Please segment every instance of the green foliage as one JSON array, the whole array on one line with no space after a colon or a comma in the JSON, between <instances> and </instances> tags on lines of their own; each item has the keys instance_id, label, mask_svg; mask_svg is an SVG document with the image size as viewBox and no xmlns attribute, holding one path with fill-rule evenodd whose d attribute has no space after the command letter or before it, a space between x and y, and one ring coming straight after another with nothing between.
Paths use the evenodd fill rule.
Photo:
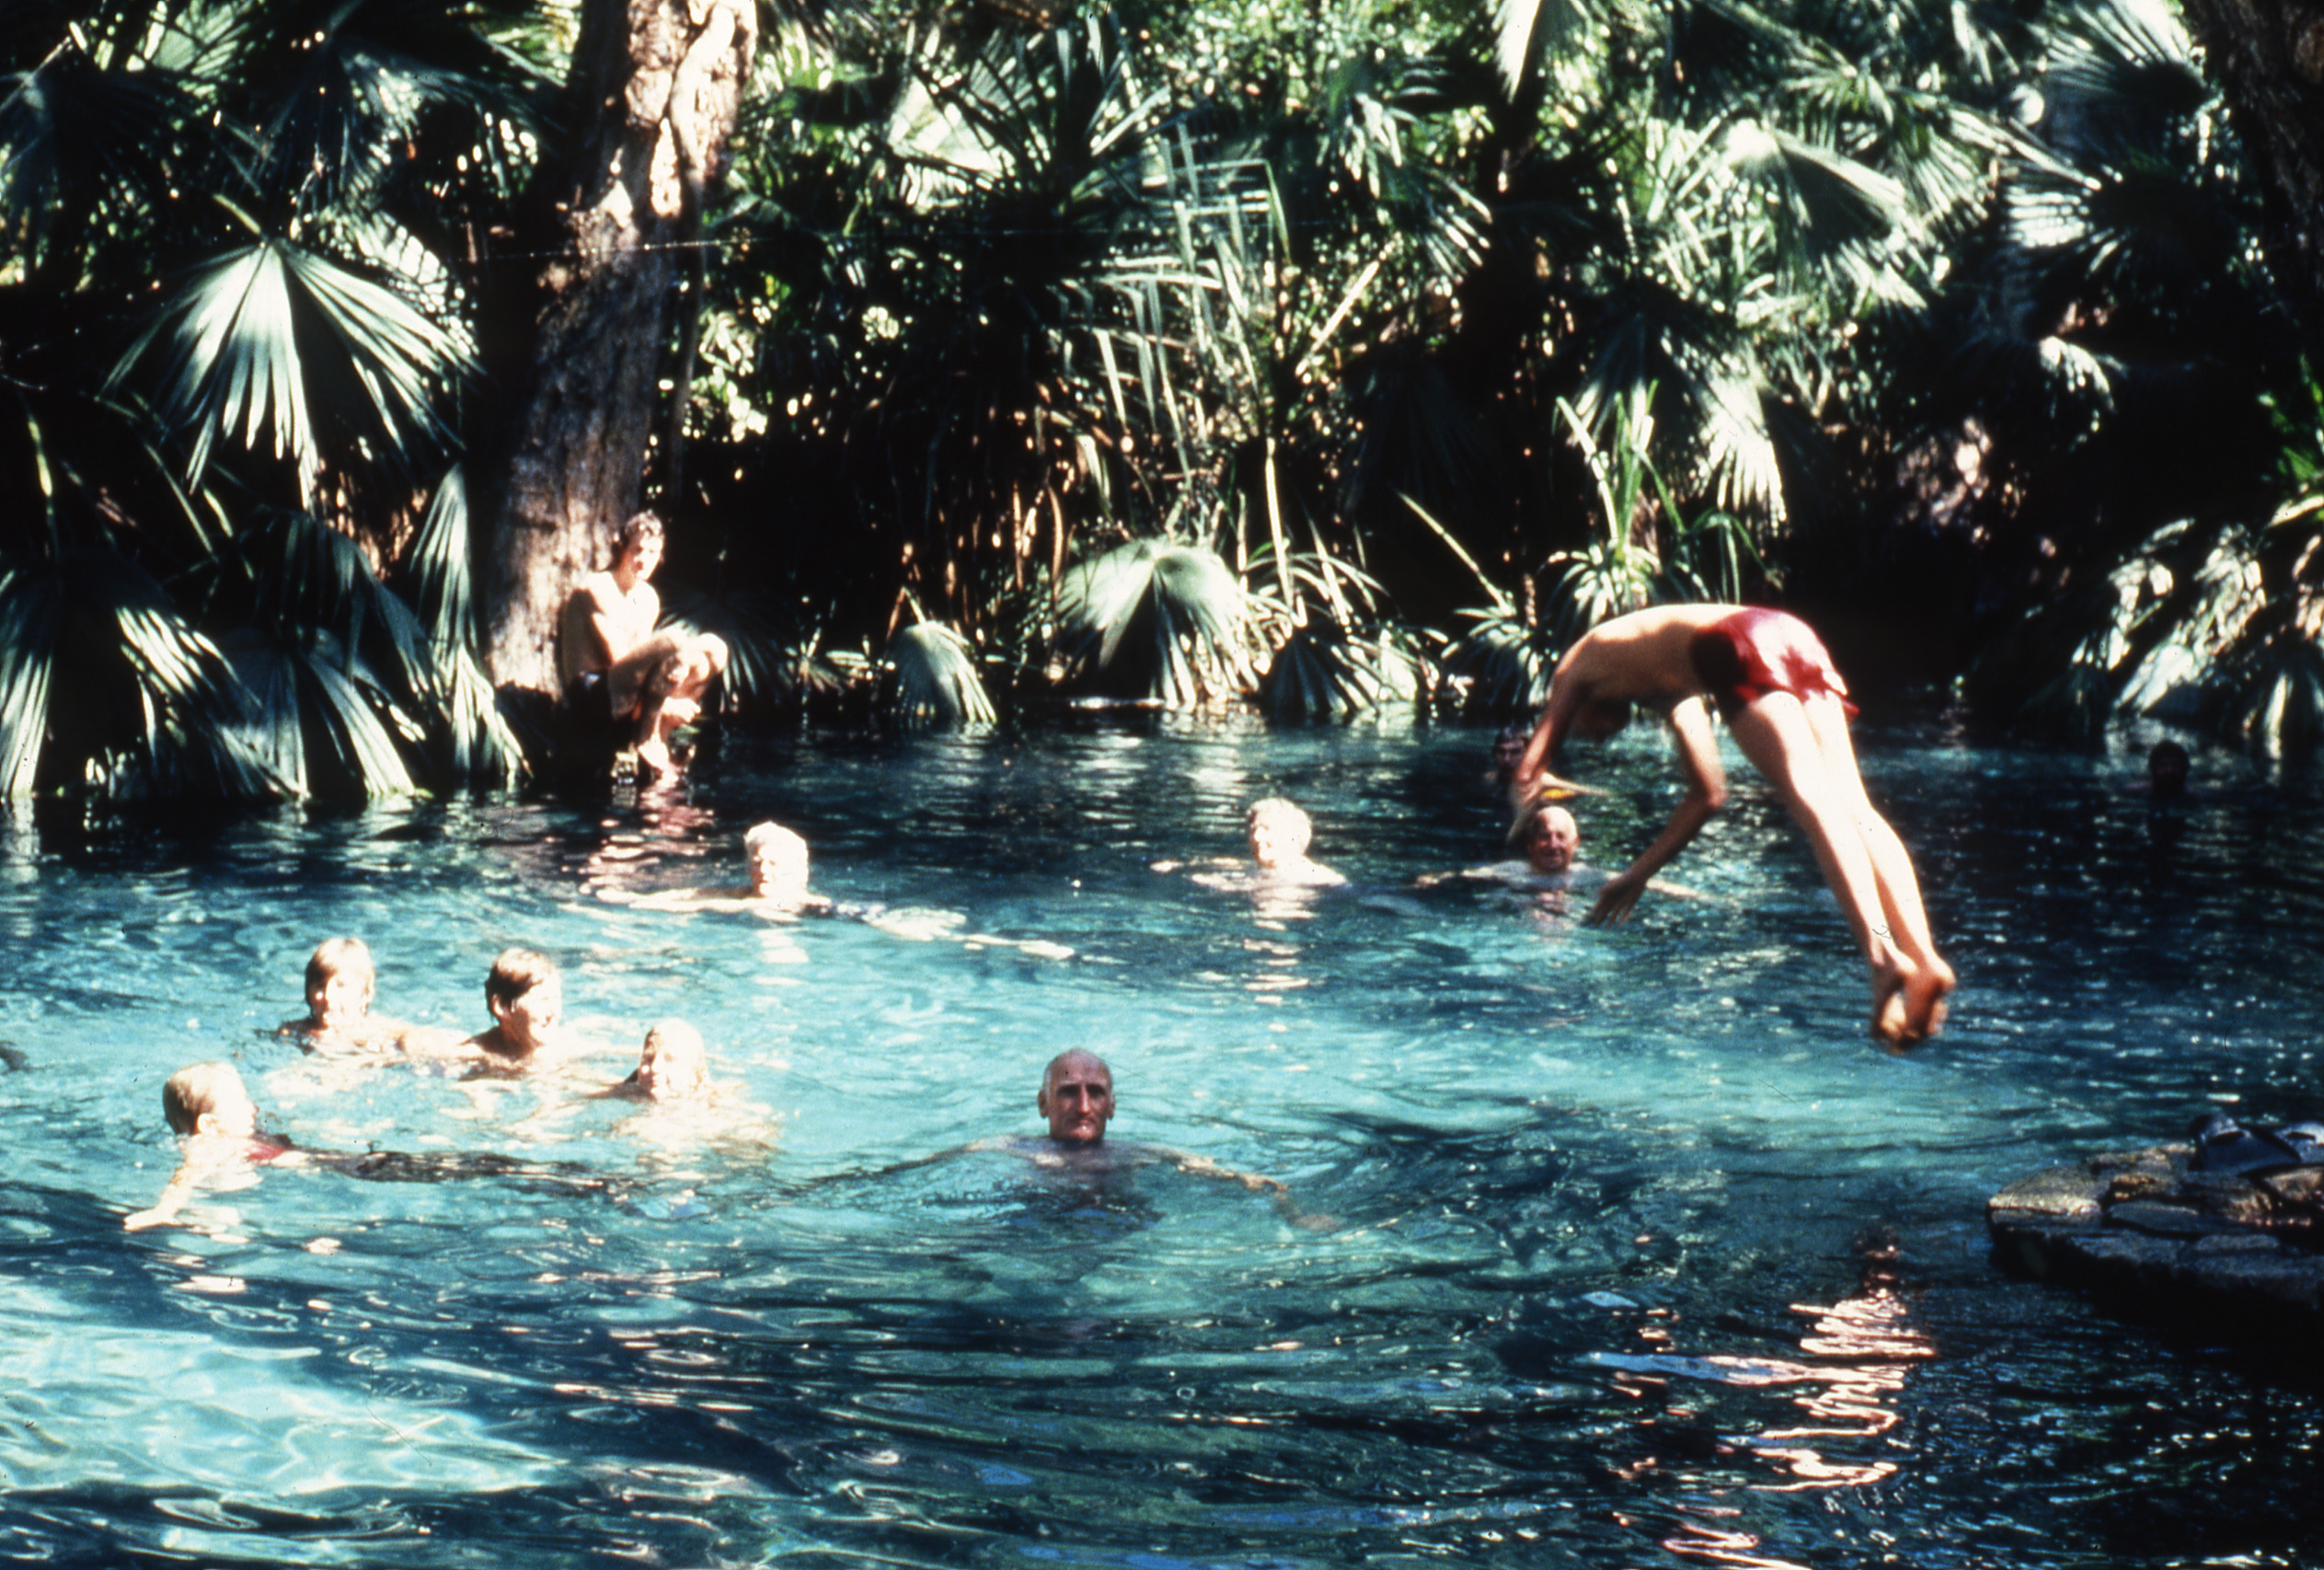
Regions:
<instances>
[{"instance_id":1,"label":"green foliage","mask_svg":"<svg viewBox=\"0 0 2324 1570\"><path fill-rule=\"evenodd\" d=\"M733 649L723 697L737 714L886 696L912 719L979 724L1028 685L1321 716L1445 696L1503 710L1536 701L1560 647L1607 616L1665 599L1738 600L1779 580L1806 516L1853 556L1883 547L1846 534L1884 458L1973 429L1992 473L1970 505L1979 550L2025 593L1973 682L1988 700L2086 727L2124 711L2195 712L2268 745L2314 725L2316 398L2272 327L2238 150L2172 13L2155 0L2079 0L2031 9L1942 0L1527 0L965 6L863 0L773 10L696 288L701 367L680 422L687 453L668 603ZM32 789L363 791L510 778L515 752L471 651L485 613L468 506L478 349L511 331L492 246L569 129L551 115L571 11L516 0L100 0L31 8L0 31L0 784Z\"/></svg>"},{"instance_id":2,"label":"green foliage","mask_svg":"<svg viewBox=\"0 0 2324 1570\"><path fill-rule=\"evenodd\" d=\"M1057 594L1057 642L1069 680L1109 697L1156 698L1173 708L1193 708L1238 697L1257 683L1263 651L1246 591L1217 553L1199 547L1139 539L1086 560L1067 571Z\"/></svg>"},{"instance_id":3,"label":"green foliage","mask_svg":"<svg viewBox=\"0 0 2324 1570\"><path fill-rule=\"evenodd\" d=\"M263 240L203 265L132 345L114 373L109 392L160 346L152 392L159 417L187 438L189 479L200 479L218 433L289 461L303 505L311 506L327 468L344 472L361 454L377 454L409 472L441 451L450 434L437 413L445 380L470 369L458 340L408 306L397 294L315 254L276 238Z\"/></svg>"},{"instance_id":4,"label":"green foliage","mask_svg":"<svg viewBox=\"0 0 2324 1570\"><path fill-rule=\"evenodd\" d=\"M958 631L938 623L921 622L901 629L888 648L888 664L894 686L894 709L909 723L937 723L951 725L991 725L996 717L977 667L975 651Z\"/></svg>"},{"instance_id":5,"label":"green foliage","mask_svg":"<svg viewBox=\"0 0 2324 1570\"><path fill-rule=\"evenodd\" d=\"M15 388L0 444L0 545L21 610L0 626L0 668L29 708L12 712L6 753L7 790L179 790L232 794L408 790L423 780L512 780L516 751L470 650L475 618L457 486L440 488L417 575L431 597L429 630L381 583L356 536L380 548L454 451L454 401L472 373L472 333L449 227L513 196L546 79L510 45L530 7L494 0L100 0L88 6L36 7L0 31L0 226L11 248L0 272L0 323Z\"/></svg>"},{"instance_id":6,"label":"green foliage","mask_svg":"<svg viewBox=\"0 0 2324 1570\"><path fill-rule=\"evenodd\" d=\"M2140 0L2088 0L2044 14L2050 69L2039 81L2034 136L2010 163L2003 248L1980 287L1980 309L1959 363L1998 438L1995 458L2016 487L2039 495L2068 454L2088 516L2045 519L2055 554L1970 674L1969 688L1984 704L2088 733L2122 717L2154 714L2204 726L2264 751L2305 749L2324 733L2318 694L2318 455L2324 447L2316 371L2295 358L2250 241L2253 198L2220 104L2205 85L2175 12Z\"/></svg>"}]
</instances>

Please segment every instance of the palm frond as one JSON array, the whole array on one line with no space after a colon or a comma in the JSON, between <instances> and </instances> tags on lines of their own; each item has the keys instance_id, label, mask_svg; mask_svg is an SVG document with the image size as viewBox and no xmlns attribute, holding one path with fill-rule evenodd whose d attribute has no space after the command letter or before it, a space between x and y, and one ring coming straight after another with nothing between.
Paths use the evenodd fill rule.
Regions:
<instances>
[{"instance_id":1,"label":"palm frond","mask_svg":"<svg viewBox=\"0 0 2324 1570\"><path fill-rule=\"evenodd\" d=\"M996 720L995 710L978 671L975 651L958 631L940 623L920 622L901 629L889 645L886 663L895 681L895 710L909 722L961 725L990 725Z\"/></svg>"},{"instance_id":2,"label":"palm frond","mask_svg":"<svg viewBox=\"0 0 2324 1570\"><path fill-rule=\"evenodd\" d=\"M553 80L507 40L533 21L516 0L477 5L451 0L375 0L356 6L327 0L281 0L243 11L215 69L245 95L235 106L254 126L258 155L249 178L255 189L297 192L300 208L309 214L375 203L425 140L451 138L464 150L489 155L492 124L535 131Z\"/></svg>"},{"instance_id":3,"label":"palm frond","mask_svg":"<svg viewBox=\"0 0 2324 1570\"><path fill-rule=\"evenodd\" d=\"M512 788L522 779L525 765L521 742L500 707L492 683L472 651L466 646L441 647L440 713L448 751L448 778L480 785Z\"/></svg>"},{"instance_id":4,"label":"palm frond","mask_svg":"<svg viewBox=\"0 0 2324 1570\"><path fill-rule=\"evenodd\" d=\"M157 344L166 344L153 376L158 410L190 441L189 472L198 476L207 465L211 444L220 434L292 463L308 507L327 463L356 461L365 450L409 469L450 437L436 400L473 365L457 340L408 306L396 293L287 241L267 238L209 262L164 306L115 368L109 386L125 379Z\"/></svg>"},{"instance_id":5,"label":"palm frond","mask_svg":"<svg viewBox=\"0 0 2324 1570\"><path fill-rule=\"evenodd\" d=\"M108 70L68 40L28 73L0 76L0 207L14 253L35 272L101 266L112 248L87 246L92 231L109 225L138 235L167 204L174 162L186 152L179 133L198 121L199 106L176 73L161 69Z\"/></svg>"},{"instance_id":6,"label":"palm frond","mask_svg":"<svg viewBox=\"0 0 2324 1570\"><path fill-rule=\"evenodd\" d=\"M1532 711L1545 699L1560 649L1549 629L1529 627L1504 606L1459 612L1474 625L1444 650L1441 665L1447 676L1467 690L1466 707L1472 712L1494 714Z\"/></svg>"},{"instance_id":7,"label":"palm frond","mask_svg":"<svg viewBox=\"0 0 2324 1570\"><path fill-rule=\"evenodd\" d=\"M1352 629L1330 618L1314 618L1295 628L1276 652L1261 686L1271 710L1279 717L1329 717L1366 712L1392 704L1421 701L1429 692L1433 667L1422 640L1409 629L1391 625Z\"/></svg>"},{"instance_id":8,"label":"palm frond","mask_svg":"<svg viewBox=\"0 0 2324 1570\"><path fill-rule=\"evenodd\" d=\"M51 731L73 733L72 759L121 758L98 783L118 793L144 787L203 796L254 800L286 793L286 784L262 753L249 745L243 727L251 698L215 643L191 625L155 582L133 562L109 550L88 550L70 555L63 565L70 608L59 630L61 647L74 665L75 702L68 718L51 703Z\"/></svg>"},{"instance_id":9,"label":"palm frond","mask_svg":"<svg viewBox=\"0 0 2324 1570\"><path fill-rule=\"evenodd\" d=\"M431 498L406 558L420 618L431 641L441 648L474 648L481 626L477 615L469 502L466 466L456 465L446 471Z\"/></svg>"},{"instance_id":10,"label":"palm frond","mask_svg":"<svg viewBox=\"0 0 2324 1570\"><path fill-rule=\"evenodd\" d=\"M1517 98L1545 55L1558 57L1572 52L1598 21L1591 0L1495 0L1494 6L1497 59L1503 87L1511 98Z\"/></svg>"},{"instance_id":11,"label":"palm frond","mask_svg":"<svg viewBox=\"0 0 2324 1570\"><path fill-rule=\"evenodd\" d=\"M56 671L59 633L64 613L63 580L60 573L0 570L0 795L17 799L33 793L46 734L49 704Z\"/></svg>"},{"instance_id":12,"label":"palm frond","mask_svg":"<svg viewBox=\"0 0 2324 1570\"><path fill-rule=\"evenodd\" d=\"M1876 169L1827 146L1813 144L1780 127L1742 120L1730 128L1726 143L1731 166L1773 195L1777 264L1796 273L1829 271L1854 292L1870 294L1893 305L1917 306L1920 298L1892 279L1883 243L1908 225L1911 215L1903 184Z\"/></svg>"},{"instance_id":13,"label":"palm frond","mask_svg":"<svg viewBox=\"0 0 2324 1570\"><path fill-rule=\"evenodd\" d=\"M2053 112L2072 121L2066 134L2105 155L2125 143L2147 143L2157 131L2196 110L2211 96L2177 10L2161 0L2081 0L2046 12L2044 29L2053 58L2044 87Z\"/></svg>"},{"instance_id":14,"label":"palm frond","mask_svg":"<svg viewBox=\"0 0 2324 1570\"><path fill-rule=\"evenodd\" d=\"M1216 553L1195 547L1141 539L1074 566L1058 586L1058 642L1076 674L1098 680L1116 694L1156 697L1174 707L1190 707L1248 691L1257 681L1253 628L1244 589Z\"/></svg>"}]
</instances>

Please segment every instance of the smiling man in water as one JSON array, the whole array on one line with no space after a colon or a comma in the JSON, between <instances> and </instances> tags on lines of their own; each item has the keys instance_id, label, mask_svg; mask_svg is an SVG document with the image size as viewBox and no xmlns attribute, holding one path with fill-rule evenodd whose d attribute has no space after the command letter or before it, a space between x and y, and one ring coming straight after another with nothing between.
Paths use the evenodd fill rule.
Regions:
<instances>
[{"instance_id":1,"label":"smiling man in water","mask_svg":"<svg viewBox=\"0 0 2324 1570\"><path fill-rule=\"evenodd\" d=\"M1110 1068L1094 1054L1076 1048L1058 1055L1047 1067L1036 1105L1047 1122L1050 1140L1061 1146L1089 1148L1101 1142L1116 1107Z\"/></svg>"},{"instance_id":2,"label":"smiling man in water","mask_svg":"<svg viewBox=\"0 0 2324 1570\"><path fill-rule=\"evenodd\" d=\"M1140 1141L1105 1143L1106 1130L1117 1109L1111 1070L1102 1059L1085 1049L1068 1049L1049 1061L1036 1103L1049 1128L1046 1137L1010 1138L998 1145L1039 1166L1107 1176L1154 1164L1166 1164L1190 1175L1232 1182L1254 1193L1267 1194L1286 1220L1316 1230L1336 1225L1332 1218L1302 1211L1280 1180L1233 1169L1193 1153Z\"/></svg>"}]
</instances>

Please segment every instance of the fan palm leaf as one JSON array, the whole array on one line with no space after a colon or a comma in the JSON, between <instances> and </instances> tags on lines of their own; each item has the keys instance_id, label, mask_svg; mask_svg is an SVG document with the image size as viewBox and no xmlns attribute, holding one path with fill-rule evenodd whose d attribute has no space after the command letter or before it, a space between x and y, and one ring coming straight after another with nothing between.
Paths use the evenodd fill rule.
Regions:
<instances>
[{"instance_id":1,"label":"fan palm leaf","mask_svg":"<svg viewBox=\"0 0 2324 1570\"><path fill-rule=\"evenodd\" d=\"M540 110L555 82L517 46L540 22L535 7L513 0L274 0L241 9L223 40L217 74L236 113L251 125L257 155L248 179L253 189L290 196L305 213L368 206L413 161L423 140L446 139L489 166L503 142L489 129L500 124L521 133L540 129Z\"/></svg>"},{"instance_id":2,"label":"fan palm leaf","mask_svg":"<svg viewBox=\"0 0 2324 1570\"><path fill-rule=\"evenodd\" d=\"M1544 58L1554 60L1577 52L1583 42L1594 36L1602 26L1601 6L1591 0L1494 0L1493 16L1497 63L1504 89L1514 98L1537 74Z\"/></svg>"},{"instance_id":3,"label":"fan palm leaf","mask_svg":"<svg viewBox=\"0 0 2324 1570\"><path fill-rule=\"evenodd\" d=\"M1388 704L1419 702L1429 691L1433 665L1421 639L1408 629L1391 625L1351 629L1329 617L1313 617L1295 629L1278 649L1262 684L1270 710L1279 717L1352 715L1375 710Z\"/></svg>"},{"instance_id":4,"label":"fan palm leaf","mask_svg":"<svg viewBox=\"0 0 2324 1570\"><path fill-rule=\"evenodd\" d=\"M253 631L225 641L224 648L254 702L242 728L248 743L297 795L393 795L416 790L398 741L412 741L409 717L399 712L372 673L333 639L323 637L300 645Z\"/></svg>"},{"instance_id":5,"label":"fan palm leaf","mask_svg":"<svg viewBox=\"0 0 2324 1570\"><path fill-rule=\"evenodd\" d=\"M162 308L113 371L112 383L121 382L160 344L154 379L157 409L190 439L189 473L202 473L213 439L221 434L290 461L297 473L302 504L311 508L324 468L372 451L408 470L450 438L436 402L449 385L473 369L459 340L407 305L397 294L291 242L269 237L208 262Z\"/></svg>"},{"instance_id":6,"label":"fan palm leaf","mask_svg":"<svg viewBox=\"0 0 2324 1570\"><path fill-rule=\"evenodd\" d=\"M264 797L286 793L287 783L243 731L251 699L219 649L179 613L161 586L132 561L110 550L76 548L49 566L9 566L0 575L0 692L8 702L0 722L0 758L10 794L76 785L112 794L155 790L222 797Z\"/></svg>"},{"instance_id":7,"label":"fan palm leaf","mask_svg":"<svg viewBox=\"0 0 2324 1570\"><path fill-rule=\"evenodd\" d=\"M431 641L440 648L474 648L480 629L475 591L469 495L466 466L455 465L446 471L431 495L405 560L419 616Z\"/></svg>"},{"instance_id":8,"label":"fan palm leaf","mask_svg":"<svg viewBox=\"0 0 2324 1570\"><path fill-rule=\"evenodd\" d=\"M200 103L175 71L106 69L61 29L58 45L26 71L0 75L0 214L5 214L12 249L44 292L62 292L79 283L84 273L124 261L130 247L91 243L93 237L114 232L132 238L146 236L155 214L167 211L174 177L182 176L188 131L201 128Z\"/></svg>"},{"instance_id":9,"label":"fan palm leaf","mask_svg":"<svg viewBox=\"0 0 2324 1570\"><path fill-rule=\"evenodd\" d=\"M1172 707L1191 707L1248 691L1257 679L1251 612L1242 585L1217 553L1197 547L1140 539L1074 566L1058 586L1058 645L1077 673L1101 680L1110 691L1159 698Z\"/></svg>"},{"instance_id":10,"label":"fan palm leaf","mask_svg":"<svg viewBox=\"0 0 2324 1570\"><path fill-rule=\"evenodd\" d=\"M996 715L979 673L974 650L959 632L939 623L921 622L900 630L889 646L887 663L895 679L895 709L908 722L990 725Z\"/></svg>"},{"instance_id":11,"label":"fan palm leaf","mask_svg":"<svg viewBox=\"0 0 2324 1570\"><path fill-rule=\"evenodd\" d=\"M1473 625L1444 650L1441 665L1446 676L1467 691L1466 706L1470 711L1490 714L1530 712L1545 700L1560 647L1549 629L1529 627L1505 606L1465 610L1458 614Z\"/></svg>"},{"instance_id":12,"label":"fan palm leaf","mask_svg":"<svg viewBox=\"0 0 2324 1570\"><path fill-rule=\"evenodd\" d=\"M0 570L0 793L14 799L32 794L36 785L52 687L55 677L59 630L64 609L63 583L60 574Z\"/></svg>"},{"instance_id":13,"label":"fan palm leaf","mask_svg":"<svg viewBox=\"0 0 2324 1570\"><path fill-rule=\"evenodd\" d=\"M261 729L280 753L294 749L320 765L301 769L302 788L385 795L415 789L410 767L418 755L432 753L449 778L510 782L519 768L519 746L500 712L468 641L433 636L400 596L379 580L354 542L303 513L261 509L247 525L208 572L211 612L250 630L233 646L237 667L268 705Z\"/></svg>"}]
</instances>

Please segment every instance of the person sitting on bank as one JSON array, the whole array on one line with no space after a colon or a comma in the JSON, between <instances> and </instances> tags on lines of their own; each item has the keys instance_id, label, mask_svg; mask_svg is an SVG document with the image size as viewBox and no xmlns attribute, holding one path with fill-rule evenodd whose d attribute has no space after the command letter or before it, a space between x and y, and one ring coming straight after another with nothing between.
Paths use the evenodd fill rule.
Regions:
<instances>
[{"instance_id":1,"label":"person sitting on bank","mask_svg":"<svg viewBox=\"0 0 2324 1570\"><path fill-rule=\"evenodd\" d=\"M619 744L634 749L642 771L649 779L673 772L669 734L699 716L701 698L727 664L729 650L717 636L657 629L661 601L650 580L662 560L665 534L660 516L649 511L633 514L614 532L612 566L587 575L567 602L560 622L559 656L564 701L585 725L605 727Z\"/></svg>"},{"instance_id":2,"label":"person sitting on bank","mask_svg":"<svg viewBox=\"0 0 2324 1570\"><path fill-rule=\"evenodd\" d=\"M1712 605L1659 606L1616 618L1589 631L1568 650L1554 671L1547 704L1518 768L1513 788L1523 802L1561 783L1550 772L1569 734L1603 739L1627 724L1633 704L1661 712L1673 730L1688 789L1666 829L1625 871L1607 880L1588 919L1594 924L1625 921L1654 874L1687 844L1726 801L1727 788L1708 713L1715 704L1744 754L1770 781L1806 834L1871 973L1871 1030L1892 1045L1920 1041L1939 1029L1956 975L1935 949L1909 852L1866 796L1848 732L1847 688L1818 638L1803 622L1780 611Z\"/></svg>"}]
</instances>

